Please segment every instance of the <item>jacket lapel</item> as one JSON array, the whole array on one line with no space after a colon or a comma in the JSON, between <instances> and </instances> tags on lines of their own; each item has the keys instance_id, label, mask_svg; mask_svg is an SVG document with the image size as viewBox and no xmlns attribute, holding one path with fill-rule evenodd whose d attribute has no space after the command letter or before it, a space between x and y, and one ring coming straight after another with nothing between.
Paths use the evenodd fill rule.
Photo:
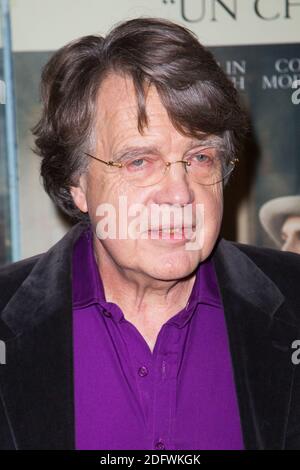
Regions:
<instances>
[{"instance_id":1,"label":"jacket lapel","mask_svg":"<svg viewBox=\"0 0 300 470\"><path fill-rule=\"evenodd\" d=\"M285 444L287 421L294 373L295 369L291 360L291 343L296 338L297 330L286 304L283 294L267 275L242 251L242 245L235 244L221 239L213 256L220 292L222 297L232 359L235 382L245 446L246 449L283 449Z\"/></svg>"},{"instance_id":2,"label":"jacket lapel","mask_svg":"<svg viewBox=\"0 0 300 470\"><path fill-rule=\"evenodd\" d=\"M0 368L2 398L16 449L74 449L74 407L73 390L72 315L71 256L73 244L84 228L84 222L76 225L55 245L46 253L41 256L31 272L7 305L2 314L2 318L11 331L6 340L6 365Z\"/></svg>"}]
</instances>

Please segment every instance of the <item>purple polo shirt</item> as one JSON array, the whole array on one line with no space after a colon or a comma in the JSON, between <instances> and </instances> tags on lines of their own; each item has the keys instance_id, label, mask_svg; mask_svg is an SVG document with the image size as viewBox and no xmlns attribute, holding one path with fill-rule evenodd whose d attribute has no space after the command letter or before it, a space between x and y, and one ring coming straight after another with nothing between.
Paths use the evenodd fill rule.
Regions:
<instances>
[{"instance_id":1,"label":"purple polo shirt","mask_svg":"<svg viewBox=\"0 0 300 470\"><path fill-rule=\"evenodd\" d=\"M76 449L107 450L124 449L169 449L176 450L201 449L244 449L226 327L223 310L213 265L210 259L199 264L195 281L187 306L164 323L158 336L152 353L144 338L133 324L127 320L117 304L106 301L103 286L93 250L93 233L89 226L75 243L73 254L73 319L75 430Z\"/></svg>"}]
</instances>

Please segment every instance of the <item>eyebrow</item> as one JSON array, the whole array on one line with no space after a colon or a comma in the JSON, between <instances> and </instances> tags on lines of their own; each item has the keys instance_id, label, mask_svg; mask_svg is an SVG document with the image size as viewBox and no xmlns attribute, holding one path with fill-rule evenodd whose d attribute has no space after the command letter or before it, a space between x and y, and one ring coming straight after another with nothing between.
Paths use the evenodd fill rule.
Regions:
<instances>
[{"instance_id":1,"label":"eyebrow","mask_svg":"<svg viewBox=\"0 0 300 470\"><path fill-rule=\"evenodd\" d=\"M147 153L151 153L151 154L155 153L161 155L161 152L157 146L129 146L125 147L114 154L112 160L115 161L120 161L128 156L133 157L143 154ZM213 146L217 144L219 145L222 140L220 137L210 137L204 138L197 141L191 141L187 147L185 153L190 150L194 148L206 146Z\"/></svg>"}]
</instances>

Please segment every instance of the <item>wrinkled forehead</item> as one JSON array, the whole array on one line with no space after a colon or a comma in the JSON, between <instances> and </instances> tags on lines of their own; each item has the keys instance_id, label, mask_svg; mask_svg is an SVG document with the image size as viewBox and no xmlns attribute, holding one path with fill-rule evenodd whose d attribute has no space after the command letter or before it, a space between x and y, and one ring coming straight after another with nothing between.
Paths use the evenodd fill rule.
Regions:
<instances>
[{"instance_id":1,"label":"wrinkled forehead","mask_svg":"<svg viewBox=\"0 0 300 470\"><path fill-rule=\"evenodd\" d=\"M97 101L96 125L99 144L105 147L117 147L126 141L132 141L132 143L140 143L144 140L153 140L159 145L168 145L171 141L173 146L180 145L191 145L199 143L199 137L194 137L182 135L173 125L156 89L153 85L147 89L145 99L146 112L148 120L148 126L144 126L143 135L141 135L138 129L138 115L137 98L132 78L126 75L110 74L103 82L99 91ZM203 133L203 143L222 146L222 138Z\"/></svg>"},{"instance_id":2,"label":"wrinkled forehead","mask_svg":"<svg viewBox=\"0 0 300 470\"><path fill-rule=\"evenodd\" d=\"M128 76L116 74L110 74L103 82L99 90L97 101L97 124L99 131L110 128L110 132L113 132L115 126L124 126L137 127L137 119L138 113L137 102L137 98L132 78ZM146 95L146 110L149 121L149 128L154 124L156 116L165 123L169 122L168 114L162 103L155 87L153 85L148 88Z\"/></svg>"}]
</instances>

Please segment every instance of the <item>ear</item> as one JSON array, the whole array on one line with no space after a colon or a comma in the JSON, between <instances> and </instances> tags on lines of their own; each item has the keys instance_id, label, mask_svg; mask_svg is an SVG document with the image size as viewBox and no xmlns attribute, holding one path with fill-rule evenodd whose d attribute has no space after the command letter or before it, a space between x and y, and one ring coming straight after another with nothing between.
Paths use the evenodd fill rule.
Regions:
<instances>
[{"instance_id":1,"label":"ear","mask_svg":"<svg viewBox=\"0 0 300 470\"><path fill-rule=\"evenodd\" d=\"M71 186L70 191L71 194L73 198L75 205L83 212L88 212L88 209L86 197L86 191L85 178L84 180L82 175L79 181L79 185L77 186Z\"/></svg>"}]
</instances>

